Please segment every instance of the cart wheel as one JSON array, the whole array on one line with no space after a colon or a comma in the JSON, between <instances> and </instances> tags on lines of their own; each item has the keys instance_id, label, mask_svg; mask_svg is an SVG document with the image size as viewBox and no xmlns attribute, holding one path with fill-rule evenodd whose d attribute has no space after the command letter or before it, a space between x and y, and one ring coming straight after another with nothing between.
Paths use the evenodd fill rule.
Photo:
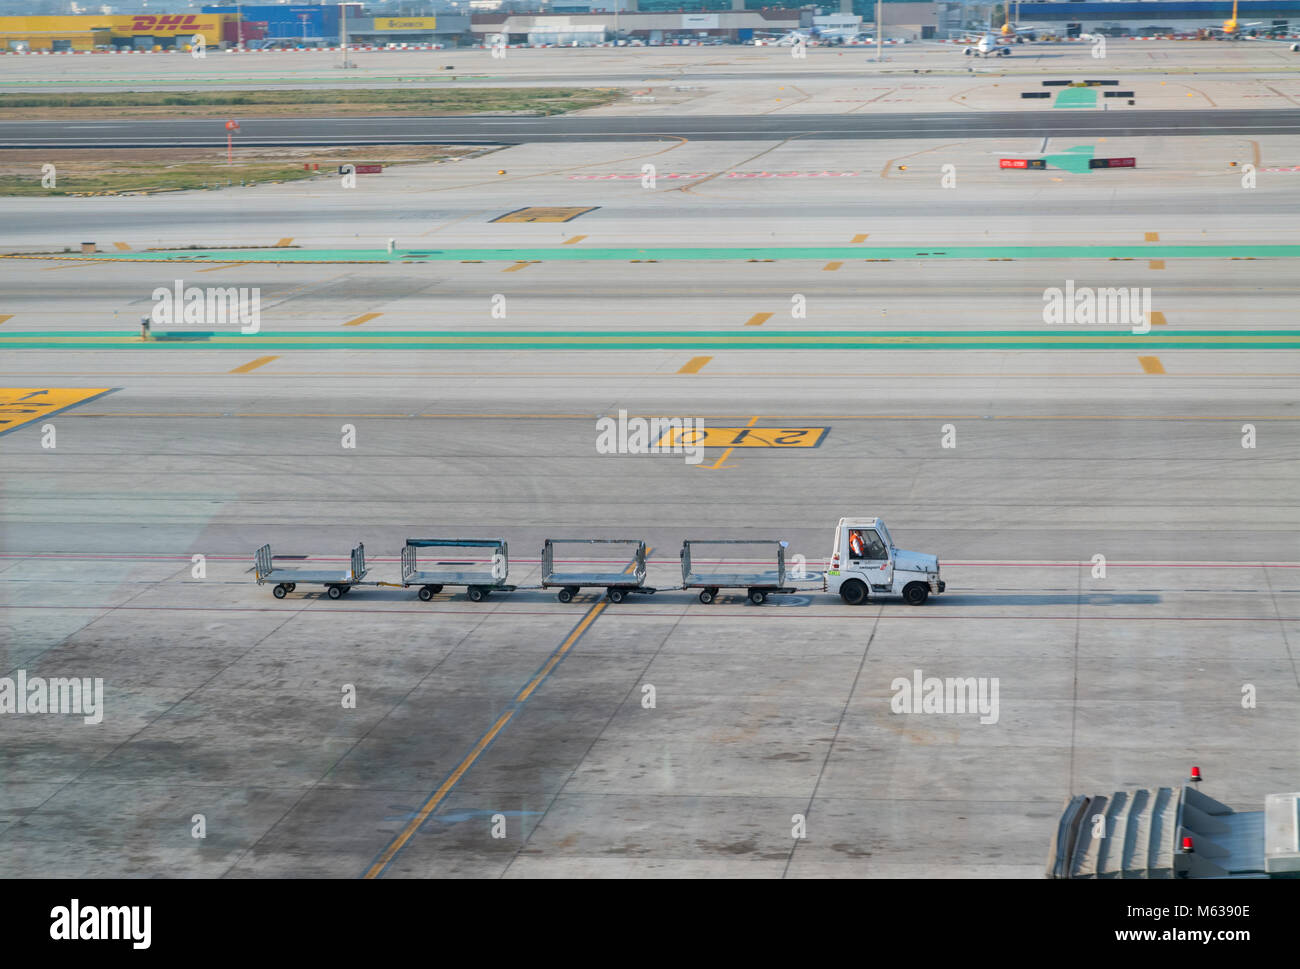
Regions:
<instances>
[{"instance_id":1,"label":"cart wheel","mask_svg":"<svg viewBox=\"0 0 1300 969\"><path fill-rule=\"evenodd\" d=\"M867 586L861 581L854 578L842 584L840 591L841 598L846 604L855 605L863 603L868 597Z\"/></svg>"},{"instance_id":2,"label":"cart wheel","mask_svg":"<svg viewBox=\"0 0 1300 969\"><path fill-rule=\"evenodd\" d=\"M758 589L754 589L749 592L748 598L754 605L761 605L767 600L767 594L765 591Z\"/></svg>"},{"instance_id":3,"label":"cart wheel","mask_svg":"<svg viewBox=\"0 0 1300 969\"><path fill-rule=\"evenodd\" d=\"M277 584L272 590L275 598L282 599L286 596L288 589L285 584Z\"/></svg>"},{"instance_id":4,"label":"cart wheel","mask_svg":"<svg viewBox=\"0 0 1300 969\"><path fill-rule=\"evenodd\" d=\"M332 585L327 588L327 596L331 599L339 599L343 594L343 590L340 586Z\"/></svg>"},{"instance_id":5,"label":"cart wheel","mask_svg":"<svg viewBox=\"0 0 1300 969\"><path fill-rule=\"evenodd\" d=\"M478 602L483 601L487 596L487 591L479 587L470 587L467 592L468 597L471 601Z\"/></svg>"},{"instance_id":6,"label":"cart wheel","mask_svg":"<svg viewBox=\"0 0 1300 969\"><path fill-rule=\"evenodd\" d=\"M611 588L607 590L607 594L609 601L616 604L622 602L626 597L624 590L616 588Z\"/></svg>"},{"instance_id":7,"label":"cart wheel","mask_svg":"<svg viewBox=\"0 0 1300 969\"><path fill-rule=\"evenodd\" d=\"M434 594L433 588L430 586L425 586L419 589L418 595L419 599L426 602L430 600Z\"/></svg>"},{"instance_id":8,"label":"cart wheel","mask_svg":"<svg viewBox=\"0 0 1300 969\"><path fill-rule=\"evenodd\" d=\"M698 597L700 602L707 605L714 601L716 594L714 590L709 589L705 589L700 592Z\"/></svg>"},{"instance_id":9,"label":"cart wheel","mask_svg":"<svg viewBox=\"0 0 1300 969\"><path fill-rule=\"evenodd\" d=\"M440 584L434 584L426 587L431 590L431 594L438 594L442 592L444 587Z\"/></svg>"},{"instance_id":10,"label":"cart wheel","mask_svg":"<svg viewBox=\"0 0 1300 969\"><path fill-rule=\"evenodd\" d=\"M929 592L928 586L923 583L917 582L906 585L903 591L903 597L905 602L910 605L917 606L923 605L927 600Z\"/></svg>"},{"instance_id":11,"label":"cart wheel","mask_svg":"<svg viewBox=\"0 0 1300 969\"><path fill-rule=\"evenodd\" d=\"M559 601L566 603L572 601L574 593L569 587L564 587L559 591L558 596Z\"/></svg>"},{"instance_id":12,"label":"cart wheel","mask_svg":"<svg viewBox=\"0 0 1300 969\"><path fill-rule=\"evenodd\" d=\"M294 592L296 589L296 583L288 583L284 585L288 593L289 592Z\"/></svg>"}]
</instances>

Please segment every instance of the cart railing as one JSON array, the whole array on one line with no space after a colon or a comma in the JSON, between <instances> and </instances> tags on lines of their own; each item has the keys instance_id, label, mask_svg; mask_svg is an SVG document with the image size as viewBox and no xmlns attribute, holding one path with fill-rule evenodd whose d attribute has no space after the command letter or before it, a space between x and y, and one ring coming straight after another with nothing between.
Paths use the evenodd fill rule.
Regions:
<instances>
[{"instance_id":1,"label":"cart railing","mask_svg":"<svg viewBox=\"0 0 1300 969\"><path fill-rule=\"evenodd\" d=\"M255 555L255 571L257 579L259 583L273 570L273 558L269 542L257 549Z\"/></svg>"},{"instance_id":2,"label":"cart railing","mask_svg":"<svg viewBox=\"0 0 1300 969\"><path fill-rule=\"evenodd\" d=\"M635 547L632 563L634 567L629 576L635 579L638 583L643 582L646 575L646 545L644 540L610 539L557 539L547 538L542 553L542 579L543 585L556 575L554 564L555 546L571 544L596 545L626 545Z\"/></svg>"},{"instance_id":3,"label":"cart railing","mask_svg":"<svg viewBox=\"0 0 1300 969\"><path fill-rule=\"evenodd\" d=\"M692 546L756 545L773 545L777 548L775 557L778 585L784 585L786 577L785 553L788 543L782 540L736 539L727 540L684 540L680 554L683 586L687 585L691 580L692 568Z\"/></svg>"},{"instance_id":4,"label":"cart railing","mask_svg":"<svg viewBox=\"0 0 1300 969\"><path fill-rule=\"evenodd\" d=\"M365 562L364 547L363 543L359 543L351 552L351 581L355 583L361 581L367 573Z\"/></svg>"},{"instance_id":5,"label":"cart railing","mask_svg":"<svg viewBox=\"0 0 1300 969\"><path fill-rule=\"evenodd\" d=\"M401 554L402 581L405 582L419 571L418 548L480 548L493 550L490 566L493 578L503 583L508 574L508 545L504 539L454 539L428 538L422 539L408 538Z\"/></svg>"}]
</instances>

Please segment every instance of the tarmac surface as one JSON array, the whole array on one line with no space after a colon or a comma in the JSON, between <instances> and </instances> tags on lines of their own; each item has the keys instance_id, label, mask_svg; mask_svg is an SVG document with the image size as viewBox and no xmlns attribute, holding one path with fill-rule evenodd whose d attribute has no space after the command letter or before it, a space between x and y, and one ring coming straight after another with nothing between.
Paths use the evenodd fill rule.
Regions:
<instances>
[{"instance_id":1,"label":"tarmac surface","mask_svg":"<svg viewBox=\"0 0 1300 969\"><path fill-rule=\"evenodd\" d=\"M912 139L521 145L452 163L392 167L346 190L337 178L173 196L9 200L0 265L0 488L0 675L103 677L103 720L25 712L0 715L0 873L10 876L648 877L1041 877L1062 802L1071 794L1178 783L1196 763L1211 795L1248 810L1300 777L1300 427L1294 254L1297 217L1295 135L1043 139L1011 133L998 140ZM948 589L919 608L888 598L850 607L809 580L757 607L733 589L708 606L679 584L683 539L785 539L791 565L822 572L840 516L883 516L899 547L938 555ZM512 591L476 603L450 587L426 602L397 585L361 585L336 601L306 583L279 600L252 575L254 549L270 542L280 567L347 569L349 549L364 542L370 581L397 584L407 537L506 538ZM539 587L544 539L644 538L654 593L614 604L589 589L567 604ZM599 420L620 415L703 419L704 455L600 453ZM260 292L255 334L224 318L137 325L176 284ZM1051 289L1151 290L1137 321L1047 323ZM898 698L915 676L996 682L997 711L898 712ZM754 549L704 562L726 570L770 568ZM1077 162L1113 154L1138 157L1135 170L1093 170ZM1002 156L1051 159L1044 171L998 170ZM621 571L627 560L591 552L580 564Z\"/></svg>"},{"instance_id":2,"label":"tarmac surface","mask_svg":"<svg viewBox=\"0 0 1300 969\"><path fill-rule=\"evenodd\" d=\"M1122 111L1081 114L1048 111L876 116L862 115L791 115L739 117L681 116L612 117L608 116L504 119L496 116L464 118L346 118L256 119L240 122L240 147L435 144L503 144L654 141L681 139L693 141L751 141L756 138L822 140L889 140L923 138L1098 137L1252 135L1300 134L1300 109L1272 109L1259 111L1208 110ZM227 141L222 126L214 120L163 121L131 120L92 123L84 120L0 122L0 138L7 147L21 149L181 147L223 147Z\"/></svg>"}]
</instances>

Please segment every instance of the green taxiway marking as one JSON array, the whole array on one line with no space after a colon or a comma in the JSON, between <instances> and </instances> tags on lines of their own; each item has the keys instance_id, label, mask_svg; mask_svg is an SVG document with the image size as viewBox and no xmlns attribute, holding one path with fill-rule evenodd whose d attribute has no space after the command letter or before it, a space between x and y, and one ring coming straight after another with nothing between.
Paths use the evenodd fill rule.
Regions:
<instances>
[{"instance_id":1,"label":"green taxiway marking","mask_svg":"<svg viewBox=\"0 0 1300 969\"><path fill-rule=\"evenodd\" d=\"M1118 329L1086 333L1063 328L1057 330L921 331L785 331L751 332L699 330L681 331L630 330L614 333L581 330L537 331L418 331L359 333L342 336L329 330L243 335L236 332L180 331L154 334L154 339L142 342L138 335L112 331L56 331L0 333L0 349L215 349L257 352L268 350L343 350L622 349L1043 349L1121 349L1134 351L1192 349L1300 349L1300 330L1201 330L1135 334Z\"/></svg>"},{"instance_id":2,"label":"green taxiway marking","mask_svg":"<svg viewBox=\"0 0 1300 969\"><path fill-rule=\"evenodd\" d=\"M1045 157L1049 166L1074 173L1083 173L1091 171L1089 164L1095 153L1095 146L1076 146L1066 149L1060 153L1050 154Z\"/></svg>"},{"instance_id":3,"label":"green taxiway marking","mask_svg":"<svg viewBox=\"0 0 1300 969\"><path fill-rule=\"evenodd\" d=\"M1067 87L1060 90L1054 102L1053 107L1066 109L1077 108L1096 108L1097 89L1091 87L1073 88Z\"/></svg>"},{"instance_id":4,"label":"green taxiway marking","mask_svg":"<svg viewBox=\"0 0 1300 969\"><path fill-rule=\"evenodd\" d=\"M152 252L97 253L90 255L55 253L7 253L0 258L49 259L116 262L219 263L248 262L289 263L407 263L455 261L677 261L790 259L857 261L867 259L1150 259L1211 258L1300 258L1300 244L1225 244L1187 245L1147 243L1138 245L976 246L884 247L849 246L687 247L627 248L564 247L398 250L391 254L382 249L292 249L276 248L200 250L163 250Z\"/></svg>"}]
</instances>

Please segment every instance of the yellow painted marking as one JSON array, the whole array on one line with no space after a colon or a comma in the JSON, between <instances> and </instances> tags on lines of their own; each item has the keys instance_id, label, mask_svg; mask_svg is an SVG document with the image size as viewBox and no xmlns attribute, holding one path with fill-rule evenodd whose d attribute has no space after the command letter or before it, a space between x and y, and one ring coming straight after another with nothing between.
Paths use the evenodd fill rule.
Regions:
<instances>
[{"instance_id":1,"label":"yellow painted marking","mask_svg":"<svg viewBox=\"0 0 1300 969\"><path fill-rule=\"evenodd\" d=\"M1144 241L1149 242L1155 242L1159 241L1159 236L1158 232L1146 232L1144 237Z\"/></svg>"},{"instance_id":2,"label":"yellow painted marking","mask_svg":"<svg viewBox=\"0 0 1300 969\"><path fill-rule=\"evenodd\" d=\"M587 235L576 235L566 240L561 244L565 245L573 245L587 238Z\"/></svg>"},{"instance_id":3,"label":"yellow painted marking","mask_svg":"<svg viewBox=\"0 0 1300 969\"><path fill-rule=\"evenodd\" d=\"M744 325L749 326L760 326L774 315L771 312L754 314Z\"/></svg>"},{"instance_id":4,"label":"yellow painted marking","mask_svg":"<svg viewBox=\"0 0 1300 969\"><path fill-rule=\"evenodd\" d=\"M469 769L501 730L508 724L515 714L515 708L503 713L446 780L430 797L412 819L367 871L365 878L370 879L376 878L438 806L454 786ZM604 601L597 602L584 618L569 635L551 660L516 699L516 703L527 697L541 680L565 654L608 604Z\"/></svg>"},{"instance_id":5,"label":"yellow painted marking","mask_svg":"<svg viewBox=\"0 0 1300 969\"><path fill-rule=\"evenodd\" d=\"M233 374L246 373L263 366L280 357L273 355L258 358L246 364L239 366L228 373Z\"/></svg>"},{"instance_id":6,"label":"yellow painted marking","mask_svg":"<svg viewBox=\"0 0 1300 969\"><path fill-rule=\"evenodd\" d=\"M855 244L865 242L868 238L869 234L864 233L854 235L850 242Z\"/></svg>"},{"instance_id":7,"label":"yellow painted marking","mask_svg":"<svg viewBox=\"0 0 1300 969\"><path fill-rule=\"evenodd\" d=\"M1144 372L1148 374L1162 374L1166 373L1158 357L1150 356L1140 356L1138 359Z\"/></svg>"},{"instance_id":8,"label":"yellow painted marking","mask_svg":"<svg viewBox=\"0 0 1300 969\"><path fill-rule=\"evenodd\" d=\"M1165 260L1149 260L1149 269L1154 270L1165 270Z\"/></svg>"},{"instance_id":9,"label":"yellow painted marking","mask_svg":"<svg viewBox=\"0 0 1300 969\"><path fill-rule=\"evenodd\" d=\"M544 680L609 604L602 599L596 603L560 645L550 659L516 697L511 708L501 715L452 773L428 799L415 815L366 872L365 879L375 879L434 811L497 735L513 718L522 704ZM635 566L634 562L624 569L624 574L630 574ZM647 546L647 555L652 551Z\"/></svg>"},{"instance_id":10,"label":"yellow painted marking","mask_svg":"<svg viewBox=\"0 0 1300 969\"><path fill-rule=\"evenodd\" d=\"M1165 315L1162 311L1151 311L1149 314L1149 325L1156 326L1167 325L1167 321Z\"/></svg>"},{"instance_id":11,"label":"yellow painted marking","mask_svg":"<svg viewBox=\"0 0 1300 969\"><path fill-rule=\"evenodd\" d=\"M290 246L293 241L293 237L285 237L278 240L275 247L286 247Z\"/></svg>"},{"instance_id":12,"label":"yellow painted marking","mask_svg":"<svg viewBox=\"0 0 1300 969\"><path fill-rule=\"evenodd\" d=\"M786 427L760 428L752 426L744 427L707 427L701 430L678 427L668 428L656 444L662 448L675 446L692 447L709 447L812 448L821 443L829 429L828 427Z\"/></svg>"},{"instance_id":13,"label":"yellow painted marking","mask_svg":"<svg viewBox=\"0 0 1300 969\"><path fill-rule=\"evenodd\" d=\"M113 244L118 251L130 251L131 247L127 243L118 241L113 243Z\"/></svg>"},{"instance_id":14,"label":"yellow painted marking","mask_svg":"<svg viewBox=\"0 0 1300 969\"><path fill-rule=\"evenodd\" d=\"M372 313L364 314L342 324L344 326L358 326L382 315L382 313Z\"/></svg>"},{"instance_id":15,"label":"yellow painted marking","mask_svg":"<svg viewBox=\"0 0 1300 969\"><path fill-rule=\"evenodd\" d=\"M844 263L837 261L833 261L828 263L823 267L823 271L837 271Z\"/></svg>"},{"instance_id":16,"label":"yellow painted marking","mask_svg":"<svg viewBox=\"0 0 1300 969\"><path fill-rule=\"evenodd\" d=\"M7 315L0 315L0 325L9 320L13 318L12 314Z\"/></svg>"},{"instance_id":17,"label":"yellow painted marking","mask_svg":"<svg viewBox=\"0 0 1300 969\"><path fill-rule=\"evenodd\" d=\"M0 434L33 421L41 420L57 412L108 392L112 388L0 388Z\"/></svg>"},{"instance_id":18,"label":"yellow painted marking","mask_svg":"<svg viewBox=\"0 0 1300 969\"><path fill-rule=\"evenodd\" d=\"M250 264L246 262L235 262L199 269L193 270L194 272L201 273L220 271Z\"/></svg>"},{"instance_id":19,"label":"yellow painted marking","mask_svg":"<svg viewBox=\"0 0 1300 969\"><path fill-rule=\"evenodd\" d=\"M520 261L502 270L502 272L512 272L519 271L526 268L530 265L535 264L536 261Z\"/></svg>"},{"instance_id":20,"label":"yellow painted marking","mask_svg":"<svg viewBox=\"0 0 1300 969\"><path fill-rule=\"evenodd\" d=\"M696 466L701 467L705 470L710 470L731 469L729 468L724 468L726 462L733 452L735 447L728 447L722 454L716 463L710 466ZM759 419L757 415L749 419L747 426L752 427L756 424Z\"/></svg>"},{"instance_id":21,"label":"yellow painted marking","mask_svg":"<svg viewBox=\"0 0 1300 969\"><path fill-rule=\"evenodd\" d=\"M692 374L697 373L707 364L712 360L712 356L699 356L691 358L678 372L681 374Z\"/></svg>"},{"instance_id":22,"label":"yellow painted marking","mask_svg":"<svg viewBox=\"0 0 1300 969\"><path fill-rule=\"evenodd\" d=\"M588 212L595 210L598 206L586 207L525 207L502 215L489 221L496 223L506 222L513 223L546 222L551 223L562 223L570 221Z\"/></svg>"}]
</instances>

